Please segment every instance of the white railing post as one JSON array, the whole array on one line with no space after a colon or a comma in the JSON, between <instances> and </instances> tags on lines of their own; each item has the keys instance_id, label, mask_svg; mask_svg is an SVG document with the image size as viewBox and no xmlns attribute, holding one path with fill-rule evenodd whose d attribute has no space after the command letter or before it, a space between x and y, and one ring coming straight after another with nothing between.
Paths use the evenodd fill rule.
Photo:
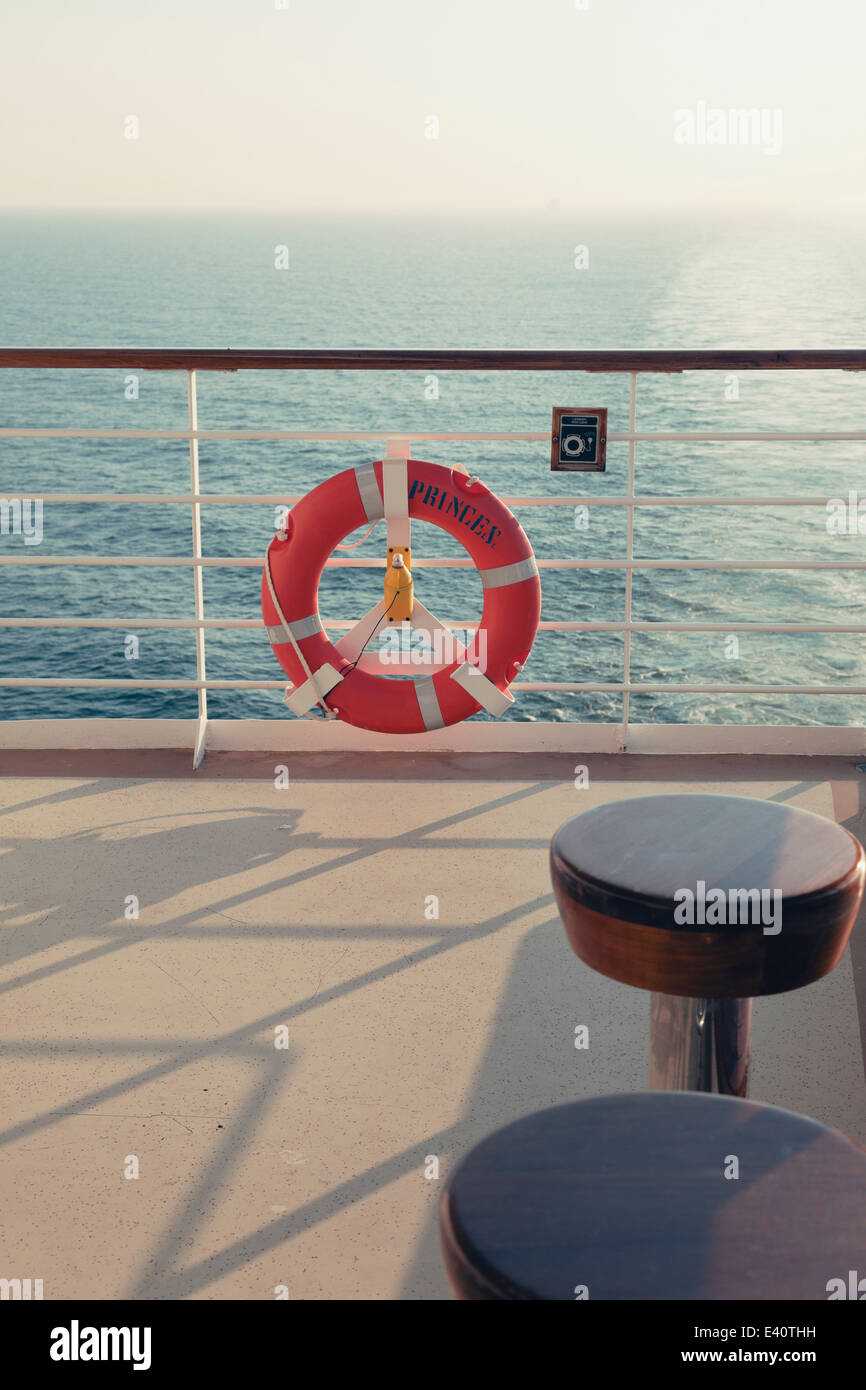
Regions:
<instances>
[{"instance_id":1,"label":"white railing post","mask_svg":"<svg viewBox=\"0 0 866 1390\"><path fill-rule=\"evenodd\" d=\"M633 572L631 565L634 555L635 450L637 373L630 372L629 435L628 478L626 501L627 523L626 558L629 563L625 573L625 599L623 663L623 695L620 751L626 751L628 738L631 632L632 614L632 584Z\"/></svg>"},{"instance_id":2,"label":"white railing post","mask_svg":"<svg viewBox=\"0 0 866 1390\"><path fill-rule=\"evenodd\" d=\"M204 757L207 731L207 691L204 685L206 678L205 627L200 624L195 631L196 659L196 680L202 683L198 690L198 717L193 759L194 770L199 767ZM195 435L198 429L198 421L195 371L191 370L187 372L188 398L188 416L191 494L196 498L200 495L199 463L199 444ZM195 618L197 623L202 624L204 617L203 586L203 566L195 565L193 569ZM192 525L193 559L198 560L202 559L201 511L199 501L192 501Z\"/></svg>"},{"instance_id":3,"label":"white railing post","mask_svg":"<svg viewBox=\"0 0 866 1390\"><path fill-rule=\"evenodd\" d=\"M402 437L388 436L386 440L386 458L410 458L411 454L412 440Z\"/></svg>"}]
</instances>

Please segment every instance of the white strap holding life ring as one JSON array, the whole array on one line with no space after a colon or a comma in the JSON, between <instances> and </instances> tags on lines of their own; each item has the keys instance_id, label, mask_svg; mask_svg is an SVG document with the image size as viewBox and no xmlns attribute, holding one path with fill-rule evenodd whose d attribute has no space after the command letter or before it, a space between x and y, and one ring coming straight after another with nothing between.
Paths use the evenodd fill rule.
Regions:
<instances>
[{"instance_id":1,"label":"white strap holding life ring","mask_svg":"<svg viewBox=\"0 0 866 1390\"><path fill-rule=\"evenodd\" d=\"M343 680L343 676L328 662L317 669L315 675L298 687L288 687L284 697L284 704L298 716L306 715L316 704L321 704L327 694ZM334 718L334 711L326 708L326 718Z\"/></svg>"},{"instance_id":2,"label":"white strap holding life ring","mask_svg":"<svg viewBox=\"0 0 866 1390\"><path fill-rule=\"evenodd\" d=\"M298 716L306 714L317 704L322 708L325 718L335 718L334 714L325 703L325 696L344 678L329 664L323 665L313 674L299 646L299 637L311 635L306 631L296 634L292 629L311 624L312 619L308 617L291 625L286 619L278 600L272 578L270 563L270 551L266 555L265 569L270 596L281 625L299 658L308 678L301 687L288 687L283 702ZM311 616L321 629L320 617L316 614Z\"/></svg>"},{"instance_id":3,"label":"white strap holding life ring","mask_svg":"<svg viewBox=\"0 0 866 1390\"><path fill-rule=\"evenodd\" d=\"M501 690L477 667L469 662L465 662L453 672L451 678L470 694L472 698L493 716L500 717L514 702L514 698L506 691Z\"/></svg>"},{"instance_id":4,"label":"white strap holding life ring","mask_svg":"<svg viewBox=\"0 0 866 1390\"><path fill-rule=\"evenodd\" d=\"M387 526L387 542L390 547L409 547L411 540L411 525L408 508L408 461L406 457L386 456L382 463L384 513Z\"/></svg>"}]
</instances>

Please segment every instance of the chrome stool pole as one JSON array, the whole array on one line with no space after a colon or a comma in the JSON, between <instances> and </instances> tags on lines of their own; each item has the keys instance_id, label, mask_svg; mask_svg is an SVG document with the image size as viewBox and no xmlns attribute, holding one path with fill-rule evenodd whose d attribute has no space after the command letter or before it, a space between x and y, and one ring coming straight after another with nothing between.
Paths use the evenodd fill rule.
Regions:
<instances>
[{"instance_id":1,"label":"chrome stool pole","mask_svg":"<svg viewBox=\"0 0 866 1390\"><path fill-rule=\"evenodd\" d=\"M650 1009L650 1051L649 1084L652 1090L692 1090L745 1098L748 1090L753 999L719 998L693 998L652 992Z\"/></svg>"}]
</instances>

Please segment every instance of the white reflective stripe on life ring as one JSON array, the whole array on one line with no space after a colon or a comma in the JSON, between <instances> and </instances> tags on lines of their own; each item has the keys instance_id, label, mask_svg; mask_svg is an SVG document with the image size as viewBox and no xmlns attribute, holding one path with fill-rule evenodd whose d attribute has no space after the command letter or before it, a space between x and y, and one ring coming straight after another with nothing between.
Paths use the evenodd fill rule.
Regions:
<instances>
[{"instance_id":1,"label":"white reflective stripe on life ring","mask_svg":"<svg viewBox=\"0 0 866 1390\"><path fill-rule=\"evenodd\" d=\"M265 627L272 646L291 643L292 637L296 641L325 632L318 613L292 622L287 621L285 627L280 624ZM291 636L287 633L286 628L290 630Z\"/></svg>"},{"instance_id":2,"label":"white reflective stripe on life ring","mask_svg":"<svg viewBox=\"0 0 866 1390\"><path fill-rule=\"evenodd\" d=\"M533 555L519 562L490 569L482 569L478 570L484 589L504 587L538 576L538 566Z\"/></svg>"},{"instance_id":3,"label":"white reflective stripe on life ring","mask_svg":"<svg viewBox=\"0 0 866 1390\"><path fill-rule=\"evenodd\" d=\"M426 730L431 731L445 726L432 677L422 677L414 681L415 690L422 719Z\"/></svg>"},{"instance_id":4,"label":"white reflective stripe on life ring","mask_svg":"<svg viewBox=\"0 0 866 1390\"><path fill-rule=\"evenodd\" d=\"M365 463L354 468L355 477L362 503L368 520L373 521L384 518L384 502L376 478L373 463Z\"/></svg>"}]
</instances>

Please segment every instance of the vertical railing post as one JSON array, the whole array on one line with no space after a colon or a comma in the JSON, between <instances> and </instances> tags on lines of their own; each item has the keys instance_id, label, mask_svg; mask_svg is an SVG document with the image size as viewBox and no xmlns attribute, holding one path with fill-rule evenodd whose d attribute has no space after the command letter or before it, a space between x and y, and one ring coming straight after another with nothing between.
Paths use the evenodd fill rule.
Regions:
<instances>
[{"instance_id":1,"label":"vertical railing post","mask_svg":"<svg viewBox=\"0 0 866 1390\"><path fill-rule=\"evenodd\" d=\"M411 457L412 440L403 437L389 436L386 439L386 457L393 458Z\"/></svg>"},{"instance_id":2,"label":"vertical railing post","mask_svg":"<svg viewBox=\"0 0 866 1390\"><path fill-rule=\"evenodd\" d=\"M620 739L620 751L626 751L628 739L631 630L629 626L632 620L632 570L629 566L626 570L625 589L625 620L623 659L623 692L622 721ZM634 507L635 485L635 441L633 437L629 441L628 467L626 559L630 562L634 557ZM636 408L637 372L629 372L630 382L629 433L633 436L636 431Z\"/></svg>"},{"instance_id":3,"label":"vertical railing post","mask_svg":"<svg viewBox=\"0 0 866 1390\"><path fill-rule=\"evenodd\" d=\"M188 394L188 419L190 458L190 478L191 492L194 498L200 494L199 473L199 453L198 440L195 436L198 429L198 420L195 370L189 370L187 374ZM198 624L195 631L196 651L196 680L202 682L206 681L205 630L201 624L204 618L203 587L203 567L197 563L194 567L194 597L195 617ZM194 770L199 767L204 757L207 731L207 692L203 685L198 688L198 716L193 761ZM199 502L192 501L192 526L193 558L198 561L202 559L201 515Z\"/></svg>"}]
</instances>

